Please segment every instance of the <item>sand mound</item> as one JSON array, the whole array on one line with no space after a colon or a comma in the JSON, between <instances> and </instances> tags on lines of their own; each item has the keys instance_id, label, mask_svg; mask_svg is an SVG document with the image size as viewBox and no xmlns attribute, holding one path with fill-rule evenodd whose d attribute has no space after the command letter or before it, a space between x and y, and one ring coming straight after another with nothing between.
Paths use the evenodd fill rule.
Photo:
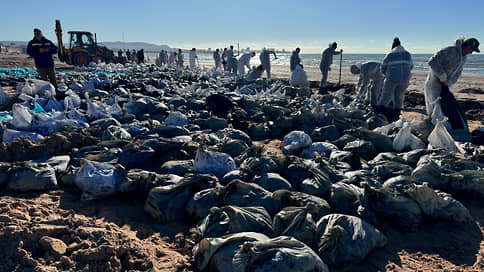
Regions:
<instances>
[{"instance_id":1,"label":"sand mound","mask_svg":"<svg viewBox=\"0 0 484 272\"><path fill-rule=\"evenodd\" d=\"M176 251L176 246L161 234L150 229L149 224L141 228L137 225L136 221L141 223L143 219L142 204L113 201L104 204L91 202L80 202L77 195L58 190L39 195L29 195L3 196L0 201L0 247L4 250L0 259L0 271L182 271L188 262L187 257ZM123 211L128 219L119 219L118 214ZM130 215L138 218L130 222Z\"/></svg>"}]
</instances>

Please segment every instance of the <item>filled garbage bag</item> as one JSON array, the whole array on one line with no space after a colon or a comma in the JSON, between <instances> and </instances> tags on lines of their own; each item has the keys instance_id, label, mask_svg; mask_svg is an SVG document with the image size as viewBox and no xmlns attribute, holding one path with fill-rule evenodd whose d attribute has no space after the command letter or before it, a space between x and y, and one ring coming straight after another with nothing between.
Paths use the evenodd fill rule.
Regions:
<instances>
[{"instance_id":1,"label":"filled garbage bag","mask_svg":"<svg viewBox=\"0 0 484 272\"><path fill-rule=\"evenodd\" d=\"M30 126L33 120L33 115L28 108L19 104L14 104L12 107L12 115L13 119L9 120L9 122L14 128L21 129L28 129Z\"/></svg>"},{"instance_id":2,"label":"filled garbage bag","mask_svg":"<svg viewBox=\"0 0 484 272\"><path fill-rule=\"evenodd\" d=\"M303 150L304 149L310 147L312 143L311 137L309 135L302 131L292 131L292 132L286 135L283 140L282 146L282 150L284 154L293 155L299 155Z\"/></svg>"},{"instance_id":3,"label":"filled garbage bag","mask_svg":"<svg viewBox=\"0 0 484 272\"><path fill-rule=\"evenodd\" d=\"M221 178L227 173L231 171L236 169L235 162L230 155L223 153L212 151L206 150L200 147L197 151L193 165L194 171L201 173L209 173L213 174L219 178Z\"/></svg>"},{"instance_id":4,"label":"filled garbage bag","mask_svg":"<svg viewBox=\"0 0 484 272\"><path fill-rule=\"evenodd\" d=\"M308 211L310 212L314 219L314 220L318 220L322 217L330 212L330 206L327 201L319 197L300 192L296 192L284 190L278 190L272 193L272 197L276 202L280 209L291 206L296 207L308 207Z\"/></svg>"},{"instance_id":5,"label":"filled garbage bag","mask_svg":"<svg viewBox=\"0 0 484 272\"><path fill-rule=\"evenodd\" d=\"M274 236L289 236L293 237L311 247L315 247L317 243L315 238L316 230L316 225L314 220L310 212L308 207L286 207L279 212L274 218L273 222Z\"/></svg>"},{"instance_id":6,"label":"filled garbage bag","mask_svg":"<svg viewBox=\"0 0 484 272\"><path fill-rule=\"evenodd\" d=\"M468 209L463 204L456 200L449 194L436 191L429 187L425 182L423 185L412 185L407 191L408 195L418 203L424 214L434 219L452 221L460 223L472 222L472 218Z\"/></svg>"},{"instance_id":7,"label":"filled garbage bag","mask_svg":"<svg viewBox=\"0 0 484 272\"><path fill-rule=\"evenodd\" d=\"M184 126L188 124L188 118L182 113L178 111L171 111L165 120L165 124L167 125L178 126Z\"/></svg>"},{"instance_id":8,"label":"filled garbage bag","mask_svg":"<svg viewBox=\"0 0 484 272\"><path fill-rule=\"evenodd\" d=\"M55 88L50 82L42 80L34 79L26 79L25 83L24 85L20 85L18 89L19 93L24 94L26 94L33 97L36 95L43 98L50 98L55 96Z\"/></svg>"},{"instance_id":9,"label":"filled garbage bag","mask_svg":"<svg viewBox=\"0 0 484 272\"><path fill-rule=\"evenodd\" d=\"M9 170L9 180L7 185L7 189L11 191L18 192L22 192L45 191L57 187L57 181L55 172L54 168L44 163L37 163L23 162L12 165L12 166Z\"/></svg>"},{"instance_id":10,"label":"filled garbage bag","mask_svg":"<svg viewBox=\"0 0 484 272\"><path fill-rule=\"evenodd\" d=\"M267 271L288 272L296 271L305 272L329 272L328 267L310 247L292 237L286 236L281 236L269 240L261 241L252 241L244 243L234 256L233 260L234 264L233 272L244 272L248 271L261 272Z\"/></svg>"},{"instance_id":11,"label":"filled garbage bag","mask_svg":"<svg viewBox=\"0 0 484 272\"><path fill-rule=\"evenodd\" d=\"M116 168L112 165L107 163L91 161L83 159L81 168L76 176L75 181L77 186L82 192L82 200L90 200L103 198L112 195L116 193L117 179L117 175Z\"/></svg>"},{"instance_id":12,"label":"filled garbage bag","mask_svg":"<svg viewBox=\"0 0 484 272\"><path fill-rule=\"evenodd\" d=\"M197 225L196 229L201 238L220 237L228 234L251 231L264 234L270 237L273 237L272 222L271 217L263 207L241 207L228 205L230 206L219 207L213 207L210 211L209 215L206 217Z\"/></svg>"},{"instance_id":13,"label":"filled garbage bag","mask_svg":"<svg viewBox=\"0 0 484 272\"><path fill-rule=\"evenodd\" d=\"M152 188L146 200L144 210L154 218L159 220L162 222L181 221L193 219L186 217L185 208L187 204L193 197L195 193L207 189L217 187L218 184L214 176L197 174L199 175L191 174L193 175L187 175L175 185L169 185Z\"/></svg>"},{"instance_id":14,"label":"filled garbage bag","mask_svg":"<svg viewBox=\"0 0 484 272\"><path fill-rule=\"evenodd\" d=\"M401 151L409 150L422 149L426 147L425 143L416 136L412 134L410 125L406 122L405 122L402 129L399 131L397 135L393 141L393 149L398 152L403 152Z\"/></svg>"},{"instance_id":15,"label":"filled garbage bag","mask_svg":"<svg viewBox=\"0 0 484 272\"><path fill-rule=\"evenodd\" d=\"M220 207L224 206L223 199L224 187L214 187L216 188L211 188L200 191L195 194L185 206L185 211L189 216L195 220L202 220L210 214L210 210L214 207Z\"/></svg>"},{"instance_id":16,"label":"filled garbage bag","mask_svg":"<svg viewBox=\"0 0 484 272\"><path fill-rule=\"evenodd\" d=\"M347 265L355 264L360 262L374 249L378 247L383 247L387 242L387 238L377 229L368 223L358 217L340 214L330 214L323 217L317 224L316 236L319 241L318 246L318 253L322 260L330 267L341 267Z\"/></svg>"},{"instance_id":17,"label":"filled garbage bag","mask_svg":"<svg viewBox=\"0 0 484 272\"><path fill-rule=\"evenodd\" d=\"M309 84L306 73L299 64L294 70L292 73L290 81L290 84L297 87L305 87L309 86Z\"/></svg>"},{"instance_id":18,"label":"filled garbage bag","mask_svg":"<svg viewBox=\"0 0 484 272\"><path fill-rule=\"evenodd\" d=\"M432 131L428 138L428 140L430 148L441 148L446 150L450 152L460 152L460 150L455 141L444 126L443 122L444 124L445 118L444 120L437 123L437 124Z\"/></svg>"},{"instance_id":19,"label":"filled garbage bag","mask_svg":"<svg viewBox=\"0 0 484 272\"><path fill-rule=\"evenodd\" d=\"M270 239L266 235L254 232L243 232L241 233L236 233L217 238L206 238L201 240L193 249L193 255L195 259L195 264L198 271L222 272L233 271L234 269L234 265L233 261L234 257L237 252L245 242L256 241L264 241Z\"/></svg>"},{"instance_id":20,"label":"filled garbage bag","mask_svg":"<svg viewBox=\"0 0 484 272\"><path fill-rule=\"evenodd\" d=\"M247 183L236 179L227 184L225 189L225 193L223 197L224 203L226 205L233 205L243 207L247 207L260 206L265 208L267 212L272 215L276 213L278 209L277 202L271 197L272 193L266 190L260 186L256 184L251 183Z\"/></svg>"},{"instance_id":21,"label":"filled garbage bag","mask_svg":"<svg viewBox=\"0 0 484 272\"><path fill-rule=\"evenodd\" d=\"M403 189L387 187L375 189L365 185L364 188L364 195L360 197L360 201L361 205L383 222L386 222L390 224L394 227L404 231L416 231L418 227L422 222L422 212L417 202L408 196Z\"/></svg>"}]
</instances>

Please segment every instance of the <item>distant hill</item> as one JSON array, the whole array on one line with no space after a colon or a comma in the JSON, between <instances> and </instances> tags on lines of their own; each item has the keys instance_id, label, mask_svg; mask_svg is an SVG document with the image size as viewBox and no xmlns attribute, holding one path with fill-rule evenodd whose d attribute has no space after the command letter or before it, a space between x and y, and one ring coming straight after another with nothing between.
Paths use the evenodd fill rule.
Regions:
<instances>
[{"instance_id":1,"label":"distant hill","mask_svg":"<svg viewBox=\"0 0 484 272\"><path fill-rule=\"evenodd\" d=\"M99 42L99 44L106 46L111 49L132 49L139 50L143 48L146 51L155 51L157 52L163 50L168 50L173 49L166 45L158 45L150 43L140 42L122 42L118 41L116 42ZM29 41L0 41L0 44L2 44L6 46L10 46L15 43L15 46L27 46L28 42Z\"/></svg>"},{"instance_id":2,"label":"distant hill","mask_svg":"<svg viewBox=\"0 0 484 272\"><path fill-rule=\"evenodd\" d=\"M119 42L99 42L99 43L108 47L108 48L115 49L132 49L139 50L143 48L145 52L146 51L155 51L157 52L163 50L168 50L173 49L166 45L158 45L149 43L141 42L121 42L117 41Z\"/></svg>"},{"instance_id":3,"label":"distant hill","mask_svg":"<svg viewBox=\"0 0 484 272\"><path fill-rule=\"evenodd\" d=\"M5 46L14 46L11 44L14 44L16 46L27 46L29 41L0 41L0 44L3 44Z\"/></svg>"}]
</instances>

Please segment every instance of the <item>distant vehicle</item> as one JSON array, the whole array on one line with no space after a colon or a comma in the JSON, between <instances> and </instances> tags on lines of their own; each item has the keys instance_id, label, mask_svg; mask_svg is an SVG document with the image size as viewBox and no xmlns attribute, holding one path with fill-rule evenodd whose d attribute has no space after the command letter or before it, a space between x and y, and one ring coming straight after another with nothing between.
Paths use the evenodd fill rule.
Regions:
<instances>
[{"instance_id":1,"label":"distant vehicle","mask_svg":"<svg viewBox=\"0 0 484 272\"><path fill-rule=\"evenodd\" d=\"M59 60L76 66L87 66L92 61L96 62L99 61L110 63L115 62L114 52L106 47L97 45L97 41L96 34L94 34L94 40L92 32L82 31L69 31L70 36L69 43L69 48L64 47L62 39L62 32L60 20L56 20L56 30L55 28L58 44L58 54Z\"/></svg>"}]
</instances>

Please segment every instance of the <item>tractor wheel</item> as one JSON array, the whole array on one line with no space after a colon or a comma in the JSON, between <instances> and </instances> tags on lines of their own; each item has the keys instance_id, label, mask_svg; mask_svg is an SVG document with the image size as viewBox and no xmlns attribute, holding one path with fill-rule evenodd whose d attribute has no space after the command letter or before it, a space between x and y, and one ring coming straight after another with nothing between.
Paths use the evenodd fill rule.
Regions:
<instances>
[{"instance_id":1,"label":"tractor wheel","mask_svg":"<svg viewBox=\"0 0 484 272\"><path fill-rule=\"evenodd\" d=\"M73 63L73 65L78 66L87 66L89 63L90 59L88 55L89 54L83 53L77 53L72 57Z\"/></svg>"}]
</instances>

